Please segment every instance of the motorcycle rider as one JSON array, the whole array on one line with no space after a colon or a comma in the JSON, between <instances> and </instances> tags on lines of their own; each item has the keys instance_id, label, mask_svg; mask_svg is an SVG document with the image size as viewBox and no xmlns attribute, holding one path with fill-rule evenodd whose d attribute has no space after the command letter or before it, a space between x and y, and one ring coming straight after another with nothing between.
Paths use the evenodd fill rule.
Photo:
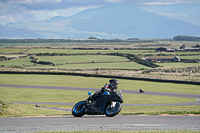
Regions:
<instances>
[{"instance_id":1,"label":"motorcycle rider","mask_svg":"<svg viewBox=\"0 0 200 133\"><path fill-rule=\"evenodd\" d=\"M111 93L115 91L113 90L116 90L118 86L116 86L120 83L119 82L117 79L113 78L114 79L109 80L109 85L108 83L104 85L106 86L102 87L100 91L96 91L93 95L89 96L88 100L91 100L92 101L99 97L102 93L107 92Z\"/></svg>"}]
</instances>

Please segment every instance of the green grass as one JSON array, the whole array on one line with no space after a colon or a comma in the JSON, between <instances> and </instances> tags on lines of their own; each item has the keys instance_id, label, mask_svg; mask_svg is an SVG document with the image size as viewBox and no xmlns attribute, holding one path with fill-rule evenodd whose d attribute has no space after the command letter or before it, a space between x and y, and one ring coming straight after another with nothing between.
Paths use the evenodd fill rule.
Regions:
<instances>
[{"instance_id":1,"label":"green grass","mask_svg":"<svg viewBox=\"0 0 200 133\"><path fill-rule=\"evenodd\" d=\"M1 78L0 79L0 84L27 85L31 85L54 86L79 87L94 88L98 88L95 90L99 90L104 84L108 82L109 78L104 78L86 77L78 76L56 75L47 75L15 74L0 74ZM83 91L59 90L38 89L18 88L8 88L0 87L0 98L7 101L14 102L69 102L74 103L83 100L87 99L87 92ZM181 93L200 94L200 89L198 85L179 84L165 83L154 82L131 80L123 80L119 79L120 85L119 83L119 88L123 90L137 90L141 87L146 91L171 92L177 93ZM200 106L155 106L145 107L147 106L142 107L138 106L130 107L123 106L123 108L120 114L148 114L171 113L178 112L179 114L184 113L191 113L190 111L200 111ZM195 99L179 98L172 97L152 96L136 94L137 95L129 94L123 94L124 99L124 103L135 104L172 103L186 102L190 102L195 101ZM31 115L38 115L28 111L26 115L30 114ZM53 111L51 115L59 113L57 113ZM23 105L26 106L32 106L30 105ZM64 105L60 105L61 108ZM50 104L46 107L51 106Z\"/></svg>"},{"instance_id":2,"label":"green grass","mask_svg":"<svg viewBox=\"0 0 200 133\"><path fill-rule=\"evenodd\" d=\"M21 66L22 67L24 65L33 65L35 64L29 61L32 61L28 58L30 57L24 57L26 58L15 59L6 61L2 61L0 62L0 66L3 65L6 67L13 66Z\"/></svg>"},{"instance_id":3,"label":"green grass","mask_svg":"<svg viewBox=\"0 0 200 133\"><path fill-rule=\"evenodd\" d=\"M0 66L3 65L6 67L11 66L18 66L30 68L44 68L46 69L50 68L69 69L95 69L100 68L98 69L104 68L109 69L137 69L146 68L144 69L150 68L134 62L124 62L129 60L128 59L124 57L115 56L101 55L82 55L80 56L42 56L34 57L39 59L39 61L48 61L52 62L56 64L56 66L46 65L38 65L34 66L34 63L30 62L32 60L28 57L17 59L6 61L0 62ZM65 64L67 63L84 63L82 64ZM97 63L99 62L112 62L110 63ZM64 62L64 65L60 65L63 64Z\"/></svg>"},{"instance_id":4,"label":"green grass","mask_svg":"<svg viewBox=\"0 0 200 133\"><path fill-rule=\"evenodd\" d=\"M0 54L0 56L3 56L9 58L13 58L25 56L26 55L20 54Z\"/></svg>"},{"instance_id":5,"label":"green grass","mask_svg":"<svg viewBox=\"0 0 200 133\"><path fill-rule=\"evenodd\" d=\"M41 48L36 48L32 49L28 52L26 53L48 53L46 52L51 53L61 53L72 54L85 53L83 54L98 53L104 53L102 54L109 53L125 53L136 54L140 54L145 52L146 53L150 53L151 51L155 51L153 50L82 50L66 49L57 49Z\"/></svg>"},{"instance_id":6,"label":"green grass","mask_svg":"<svg viewBox=\"0 0 200 133\"><path fill-rule=\"evenodd\" d=\"M200 64L198 63L185 63L181 62L177 62L175 63L157 63L155 64L165 67L166 67L170 68L168 67L173 68L181 68L195 66L200 66Z\"/></svg>"},{"instance_id":7,"label":"green grass","mask_svg":"<svg viewBox=\"0 0 200 133\"><path fill-rule=\"evenodd\" d=\"M177 130L165 131L167 130L163 131L161 130L157 131L153 130L155 131L64 131L50 132L36 132L39 133L200 133L200 131L188 130Z\"/></svg>"},{"instance_id":8,"label":"green grass","mask_svg":"<svg viewBox=\"0 0 200 133\"><path fill-rule=\"evenodd\" d=\"M120 112L121 114L138 115L144 114L151 115L168 114L174 115L177 114L177 115L180 114L200 114L200 109L199 105L192 105L190 106L123 106L123 108L121 112Z\"/></svg>"},{"instance_id":9,"label":"green grass","mask_svg":"<svg viewBox=\"0 0 200 133\"><path fill-rule=\"evenodd\" d=\"M122 61L127 61L128 59L124 57L115 56L103 55L77 55L75 56L40 56L34 57L39 59L39 61L50 61L56 64L57 63L86 63L90 62L88 63L95 62L105 62Z\"/></svg>"},{"instance_id":10,"label":"green grass","mask_svg":"<svg viewBox=\"0 0 200 133\"><path fill-rule=\"evenodd\" d=\"M118 63L115 61L125 61L129 60L124 57L115 56L101 55L75 55L77 56L71 55L73 56L39 56L35 57L37 58L41 61L48 61L52 62L57 65L55 66L43 65L38 65L34 66L34 63L29 62L31 61L28 57L26 58L20 59L1 62L0 61L0 66L3 65L6 67L13 66L11 67L17 66L35 68L47 68L72 69L95 69L100 68L121 69L148 69L149 67L144 66L137 63L130 63L126 62L122 63ZM127 53L139 55L152 55L161 54L161 53L155 53L154 50L83 50L61 49L39 48L34 48L27 52L28 53L58 53L75 54L79 54L86 53L84 54L97 53ZM199 63L158 63L158 65L166 67L182 67L199 66ZM0 53L17 53L26 51L28 49L12 48L0 48ZM162 52L163 55L164 54L179 55L198 54L197 52L196 52ZM200 58L200 55L195 55L197 56L181 56L181 58L198 59ZM87 63L83 64L65 64L67 63ZM112 63L95 63L97 62L114 62ZM90 63L92 64L87 64L88 63Z\"/></svg>"},{"instance_id":11,"label":"green grass","mask_svg":"<svg viewBox=\"0 0 200 133\"><path fill-rule=\"evenodd\" d=\"M26 51L27 50L29 49L26 48L20 48L22 49L18 48L0 48L0 53L22 53Z\"/></svg>"},{"instance_id":12,"label":"green grass","mask_svg":"<svg viewBox=\"0 0 200 133\"><path fill-rule=\"evenodd\" d=\"M85 100L88 96L86 91L80 91L62 90L40 89L12 88L8 88L0 87L0 95L1 99L12 102L36 102L34 103L43 102L49 102L74 103L78 101ZM123 94L125 104L152 104L171 103L179 103L192 102L196 101L196 99L182 98L173 97L159 96L144 95L136 94Z\"/></svg>"},{"instance_id":13,"label":"green grass","mask_svg":"<svg viewBox=\"0 0 200 133\"><path fill-rule=\"evenodd\" d=\"M95 90L99 90L104 84L108 82L108 78L83 77L79 76L55 75L32 75L28 74L26 75L14 74L10 75L6 74L0 74L1 78L0 79L0 84L27 85L57 86L75 87L98 88ZM0 98L3 100L13 102L60 102L75 103L79 101L87 99L87 92L83 91L61 90L41 89L19 88L10 88L0 87ZM153 82L143 81L127 80L123 80L119 79L120 84L119 85L119 89L132 90L137 90L141 87L146 91L171 92L177 93L181 93L200 94L200 89L198 85L179 84L165 83ZM181 114L185 113L186 114L195 113L199 114L200 106L196 106L190 105L192 106L129 106L131 107L124 106L120 114L161 114L165 113L172 114L177 114L175 113ZM179 103L192 102L197 99L180 98L172 97L156 96L137 94L123 94L125 104L148 104L171 103ZM29 109L25 115L45 115L41 113L36 114L31 112ZM50 109L49 112L52 116L53 114L57 115L58 113L54 112L50 113L51 111ZM22 105L28 107L34 107L34 105ZM65 105L54 105L56 107L62 107ZM43 106L52 107L53 105L41 105ZM70 114L70 112L66 113L63 114ZM67 105L67 107L73 107L68 105Z\"/></svg>"},{"instance_id":14,"label":"green grass","mask_svg":"<svg viewBox=\"0 0 200 133\"><path fill-rule=\"evenodd\" d=\"M24 116L47 116L58 115L62 115L71 114L68 112L56 110L53 110L41 108L37 108L31 105L19 104L15 104L8 102L7 102L0 100L0 104L4 106L1 106L0 109L0 117L9 117L13 116L11 117Z\"/></svg>"},{"instance_id":15,"label":"green grass","mask_svg":"<svg viewBox=\"0 0 200 133\"><path fill-rule=\"evenodd\" d=\"M54 53L58 53L73 54L77 54L79 53L84 54L99 53L106 53L108 52L109 54L110 50L80 50L66 49L56 49L42 48L37 48L39 49L35 48L33 49L32 49L28 52L26 53L32 53L30 54L37 53L50 53L50 54Z\"/></svg>"},{"instance_id":16,"label":"green grass","mask_svg":"<svg viewBox=\"0 0 200 133\"><path fill-rule=\"evenodd\" d=\"M200 59L200 55L196 55L194 56L178 56L182 59Z\"/></svg>"},{"instance_id":17,"label":"green grass","mask_svg":"<svg viewBox=\"0 0 200 133\"><path fill-rule=\"evenodd\" d=\"M98 69L96 68L101 69L139 69L146 68L144 69L150 68L145 66L144 66L140 64L133 62L117 62L113 63L95 63L79 64L68 64L56 66L42 66L28 67L26 68L32 68L30 69L36 68L40 68L40 69L42 68L47 69L51 68L52 70L52 68L56 69L54 68L63 69Z\"/></svg>"},{"instance_id":18,"label":"green grass","mask_svg":"<svg viewBox=\"0 0 200 133\"><path fill-rule=\"evenodd\" d=\"M49 75L19 74L0 74L1 78L0 79L0 84L27 85L32 85L53 86L59 86L70 87L97 88L97 90L104 86L105 83L108 83L109 79L109 78L86 77L80 76L59 75ZM172 83L153 82L147 81L133 80L129 80L119 79L119 88L123 90L137 90L141 87L146 91L168 92L178 93L199 94L200 94L200 89L199 85L180 84Z\"/></svg>"}]
</instances>

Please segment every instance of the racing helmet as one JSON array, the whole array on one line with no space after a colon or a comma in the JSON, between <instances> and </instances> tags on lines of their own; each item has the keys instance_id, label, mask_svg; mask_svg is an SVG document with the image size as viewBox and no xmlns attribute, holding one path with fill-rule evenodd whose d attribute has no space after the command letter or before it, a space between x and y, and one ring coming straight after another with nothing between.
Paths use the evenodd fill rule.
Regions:
<instances>
[{"instance_id":1,"label":"racing helmet","mask_svg":"<svg viewBox=\"0 0 200 133\"><path fill-rule=\"evenodd\" d=\"M112 89L117 89L118 86L117 86L119 83L120 82L116 79L113 79L109 80L111 88Z\"/></svg>"}]
</instances>

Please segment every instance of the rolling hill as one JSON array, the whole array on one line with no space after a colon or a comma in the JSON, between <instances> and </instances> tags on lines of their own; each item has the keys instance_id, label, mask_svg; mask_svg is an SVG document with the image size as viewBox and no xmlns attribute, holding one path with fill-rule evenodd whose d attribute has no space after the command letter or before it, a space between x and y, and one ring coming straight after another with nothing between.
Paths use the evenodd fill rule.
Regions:
<instances>
[{"instance_id":1,"label":"rolling hill","mask_svg":"<svg viewBox=\"0 0 200 133\"><path fill-rule=\"evenodd\" d=\"M193 25L189 23L164 16L158 15L153 13L137 7L138 6L130 5L115 4L113 5L108 5L93 9L89 9L76 14L70 17L65 17L57 16L47 20L43 21L27 22L9 23L4 26L4 37L10 38L17 33L19 38L26 38L28 37L37 38L82 38L86 39L90 36L95 36L98 38L108 39L109 38L124 38L122 39L131 38L172 38L177 35L181 35L200 36L200 27ZM22 34L18 34L18 32L18 28ZM9 27L13 27L13 29L7 28ZM25 32L25 34L22 33Z\"/></svg>"}]
</instances>

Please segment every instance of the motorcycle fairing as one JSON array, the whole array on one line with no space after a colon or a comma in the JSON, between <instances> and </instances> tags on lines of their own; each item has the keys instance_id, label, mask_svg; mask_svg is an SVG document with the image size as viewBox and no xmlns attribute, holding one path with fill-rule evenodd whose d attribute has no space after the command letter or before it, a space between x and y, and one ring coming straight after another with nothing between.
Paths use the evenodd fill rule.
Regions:
<instances>
[{"instance_id":1,"label":"motorcycle fairing","mask_svg":"<svg viewBox=\"0 0 200 133\"><path fill-rule=\"evenodd\" d=\"M111 95L101 95L100 97L96 99L96 103L94 104L92 108L96 111L94 112L97 112L99 115L99 113L104 114L104 111L107 104L112 101L116 99Z\"/></svg>"}]
</instances>

